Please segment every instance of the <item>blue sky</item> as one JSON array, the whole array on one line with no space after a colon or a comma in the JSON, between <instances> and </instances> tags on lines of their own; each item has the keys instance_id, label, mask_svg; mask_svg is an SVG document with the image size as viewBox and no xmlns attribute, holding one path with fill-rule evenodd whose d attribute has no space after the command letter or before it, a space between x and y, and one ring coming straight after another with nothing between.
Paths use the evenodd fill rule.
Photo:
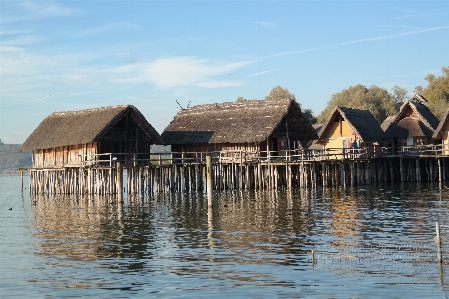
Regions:
<instances>
[{"instance_id":1,"label":"blue sky","mask_svg":"<svg viewBox=\"0 0 449 299\"><path fill-rule=\"evenodd\" d=\"M396 84L412 92L417 85L428 85L424 78L429 72L440 77L442 66L449 66L449 1L184 1L111 1L107 0L77 1L0 1L0 138L6 143L23 143L42 120L54 111L69 111L114 105L131 104L138 108L160 134L179 110L177 100L183 107L210 103L233 102L240 96L249 99L263 99L274 86L280 85L294 94L303 108L311 108L316 115L322 111L333 94L356 84L381 86L389 90Z\"/></svg>"}]
</instances>

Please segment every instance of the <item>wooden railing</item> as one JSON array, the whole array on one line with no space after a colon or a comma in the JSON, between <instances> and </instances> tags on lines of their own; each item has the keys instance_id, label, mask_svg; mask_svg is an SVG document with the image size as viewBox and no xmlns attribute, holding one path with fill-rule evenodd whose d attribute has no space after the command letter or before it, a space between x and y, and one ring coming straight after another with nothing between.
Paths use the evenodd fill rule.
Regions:
<instances>
[{"instance_id":1,"label":"wooden railing","mask_svg":"<svg viewBox=\"0 0 449 299\"><path fill-rule=\"evenodd\" d=\"M449 145L445 144L446 145L426 145L408 146L402 147L400 152L398 153L404 156L449 156Z\"/></svg>"},{"instance_id":2,"label":"wooden railing","mask_svg":"<svg viewBox=\"0 0 449 299\"><path fill-rule=\"evenodd\" d=\"M408 157L431 156L449 156L449 145L428 145L424 146L409 146L403 147L396 153L390 148L381 147L352 149L350 148L334 148L303 150L263 151L248 152L240 150L209 152L211 153L201 152L141 153L107 153L92 155L81 155L81 166L99 165L113 167L116 162L121 162L125 166L151 165L194 164L206 164L206 155L211 155L213 163L225 164L232 163L240 164L253 163L282 163L287 162L335 160L352 160L374 158L399 156Z\"/></svg>"}]
</instances>

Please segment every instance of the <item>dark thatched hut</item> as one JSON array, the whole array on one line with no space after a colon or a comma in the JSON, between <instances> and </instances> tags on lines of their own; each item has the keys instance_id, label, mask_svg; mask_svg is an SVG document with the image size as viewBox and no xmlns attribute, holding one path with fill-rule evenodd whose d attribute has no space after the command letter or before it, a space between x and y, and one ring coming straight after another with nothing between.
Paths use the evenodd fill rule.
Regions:
<instances>
[{"instance_id":1,"label":"dark thatched hut","mask_svg":"<svg viewBox=\"0 0 449 299\"><path fill-rule=\"evenodd\" d=\"M413 97L402 105L398 114L394 116L387 117L380 127L385 131L384 138L385 143L394 148L395 153L400 150L404 146L410 146L434 144L435 143L432 137L439 122L438 120L424 103L428 101L421 95L416 92Z\"/></svg>"},{"instance_id":2,"label":"dark thatched hut","mask_svg":"<svg viewBox=\"0 0 449 299\"><path fill-rule=\"evenodd\" d=\"M22 145L21 150L32 150L33 168L80 167L82 160L95 160L98 154L111 153L119 161L125 161L133 159L135 153L150 153L150 144L163 144L162 139L155 129L150 125L142 114L133 105L121 105L77 111L61 112L55 112L44 119Z\"/></svg>"},{"instance_id":3,"label":"dark thatched hut","mask_svg":"<svg viewBox=\"0 0 449 299\"><path fill-rule=\"evenodd\" d=\"M340 149L351 148L356 141L357 148L365 148L372 150L381 143L383 132L379 124L370 111L337 106L332 112L318 133L318 140L316 140L312 146L313 149L318 149L320 144L322 149ZM340 156L336 154L336 158L340 158Z\"/></svg>"},{"instance_id":4,"label":"dark thatched hut","mask_svg":"<svg viewBox=\"0 0 449 299\"><path fill-rule=\"evenodd\" d=\"M272 155L280 151L302 148L302 143L316 138L316 133L311 124L303 115L299 104L295 100L286 99L284 100L252 100L240 102L230 102L218 104L209 104L196 106L180 110L161 135L166 144L172 145L172 152L198 152L231 151L262 152L273 151Z\"/></svg>"},{"instance_id":5,"label":"dark thatched hut","mask_svg":"<svg viewBox=\"0 0 449 299\"><path fill-rule=\"evenodd\" d=\"M441 141L442 147L442 154L447 155L449 155L449 107L446 112L442 118L432 137L437 140Z\"/></svg>"}]
</instances>

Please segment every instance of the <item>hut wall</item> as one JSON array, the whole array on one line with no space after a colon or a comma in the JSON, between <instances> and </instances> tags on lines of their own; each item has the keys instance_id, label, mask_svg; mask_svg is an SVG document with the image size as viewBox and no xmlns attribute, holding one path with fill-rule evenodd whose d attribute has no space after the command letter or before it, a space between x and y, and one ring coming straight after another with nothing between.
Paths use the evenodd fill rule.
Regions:
<instances>
[{"instance_id":1,"label":"hut wall","mask_svg":"<svg viewBox=\"0 0 449 299\"><path fill-rule=\"evenodd\" d=\"M449 122L446 122L443 126L442 131L441 129L442 134L442 138L443 154L445 155L449 155Z\"/></svg>"},{"instance_id":2,"label":"hut wall","mask_svg":"<svg viewBox=\"0 0 449 299\"><path fill-rule=\"evenodd\" d=\"M434 140L432 138L428 137L411 137L407 138L398 138L398 142L399 148L409 146L425 145L434 144ZM409 141L412 141L412 144L409 143Z\"/></svg>"},{"instance_id":3,"label":"hut wall","mask_svg":"<svg viewBox=\"0 0 449 299\"><path fill-rule=\"evenodd\" d=\"M225 143L223 144L198 144L176 145L172 145L172 152L177 153L183 152L185 153L204 152L231 151L240 151L253 152L260 151L260 146L256 143Z\"/></svg>"},{"instance_id":4,"label":"hut wall","mask_svg":"<svg viewBox=\"0 0 449 299\"><path fill-rule=\"evenodd\" d=\"M81 163L82 156L91 156L90 158L91 160L95 158L94 155L97 154L97 148L96 143L88 143L90 144L75 145L46 149L39 149L33 151L33 168L50 168L73 167L79 167Z\"/></svg>"},{"instance_id":5,"label":"hut wall","mask_svg":"<svg viewBox=\"0 0 449 299\"><path fill-rule=\"evenodd\" d=\"M324 147L330 149L340 149L349 147L352 135L352 130L346 121L342 120L341 122L335 122L331 124L329 131L324 139ZM332 156L336 159L342 159L342 151L335 151Z\"/></svg>"}]
</instances>

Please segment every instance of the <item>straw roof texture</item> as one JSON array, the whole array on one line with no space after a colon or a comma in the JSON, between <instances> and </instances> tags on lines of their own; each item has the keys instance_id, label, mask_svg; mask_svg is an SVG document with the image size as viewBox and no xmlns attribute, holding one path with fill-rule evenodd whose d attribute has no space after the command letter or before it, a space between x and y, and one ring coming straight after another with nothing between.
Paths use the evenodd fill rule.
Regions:
<instances>
[{"instance_id":1,"label":"straw roof texture","mask_svg":"<svg viewBox=\"0 0 449 299\"><path fill-rule=\"evenodd\" d=\"M449 122L449 107L446 111L446 112L439 123L439 124L435 131L434 130L434 134L432 137L436 139L441 139L442 137L443 132L442 131L445 126L446 123Z\"/></svg>"},{"instance_id":2,"label":"straw roof texture","mask_svg":"<svg viewBox=\"0 0 449 299\"><path fill-rule=\"evenodd\" d=\"M318 134L319 135L319 139L323 139L329 130L332 124L338 115L340 115L346 120L348 124L362 142L372 143L376 142L380 142L383 136L383 132L379 124L372 114L367 110L354 109L345 107L341 107L337 106L333 111L330 116L325 123Z\"/></svg>"},{"instance_id":3,"label":"straw roof texture","mask_svg":"<svg viewBox=\"0 0 449 299\"><path fill-rule=\"evenodd\" d=\"M316 133L311 124L303 115L298 103L293 100L286 99L284 100L253 100L236 103L237 102L230 102L218 104L212 104L200 105L184 109L178 112L171 123L167 126L161 136L167 144L189 144L238 143L261 142L267 139L285 116L288 116L288 123L298 135L300 139L316 139Z\"/></svg>"},{"instance_id":4,"label":"straw roof texture","mask_svg":"<svg viewBox=\"0 0 449 299\"><path fill-rule=\"evenodd\" d=\"M433 130L429 129L425 124L418 119L411 117L407 117L402 119L398 122L391 125L385 133L386 138L387 137L406 138L411 137L429 137L433 135Z\"/></svg>"},{"instance_id":5,"label":"straw roof texture","mask_svg":"<svg viewBox=\"0 0 449 299\"><path fill-rule=\"evenodd\" d=\"M394 121L395 120L397 115L391 115L393 116L389 116L382 122L381 127L381 129L385 132L388 128Z\"/></svg>"},{"instance_id":6,"label":"straw roof texture","mask_svg":"<svg viewBox=\"0 0 449 299\"><path fill-rule=\"evenodd\" d=\"M112 106L78 111L58 112L53 113L43 120L22 145L21 150L26 150L45 149L63 146L91 143L97 141L124 116L129 113L148 136L152 138L156 144L162 144L163 142L156 130L150 125L142 114L133 105L122 105L118 106Z\"/></svg>"},{"instance_id":7,"label":"straw roof texture","mask_svg":"<svg viewBox=\"0 0 449 299\"><path fill-rule=\"evenodd\" d=\"M423 103L428 101L421 95L416 92L413 97L402 105L398 114L388 118L380 125L385 132L385 138L406 137L431 137L433 134L439 123L438 119L433 114L428 107L423 104ZM408 134L403 130L409 130Z\"/></svg>"}]
</instances>

